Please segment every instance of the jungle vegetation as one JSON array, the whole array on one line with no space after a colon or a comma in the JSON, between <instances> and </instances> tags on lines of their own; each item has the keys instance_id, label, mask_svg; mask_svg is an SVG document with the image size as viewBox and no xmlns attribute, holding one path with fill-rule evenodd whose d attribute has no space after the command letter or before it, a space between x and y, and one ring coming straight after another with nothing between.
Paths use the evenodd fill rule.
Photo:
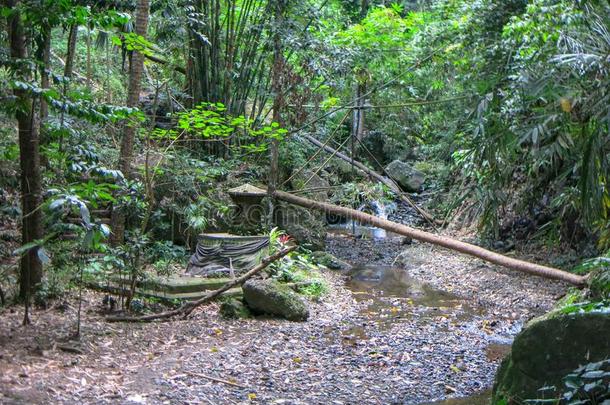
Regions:
<instances>
[{"instance_id":1,"label":"jungle vegetation","mask_svg":"<svg viewBox=\"0 0 610 405\"><path fill-rule=\"evenodd\" d=\"M377 172L394 160L411 160L426 176L427 209L443 222L475 227L489 243L519 234L518 240L576 254L577 259L600 257L595 263L603 266L610 243L610 4L602 0L405 0L396 2L363 0L3 0L0 4L0 224L11 231L3 236L0 283L5 296L43 302L78 284L84 273L117 269L135 279L148 267L163 274L187 255L201 231L227 228L230 222L227 188L248 182L282 189L289 187L291 173L304 167L320 168L331 181L334 202L350 206L356 201L395 198L387 187L376 185L323 154L303 137L307 135L355 157ZM260 229L272 229L263 220Z\"/></svg>"}]
</instances>

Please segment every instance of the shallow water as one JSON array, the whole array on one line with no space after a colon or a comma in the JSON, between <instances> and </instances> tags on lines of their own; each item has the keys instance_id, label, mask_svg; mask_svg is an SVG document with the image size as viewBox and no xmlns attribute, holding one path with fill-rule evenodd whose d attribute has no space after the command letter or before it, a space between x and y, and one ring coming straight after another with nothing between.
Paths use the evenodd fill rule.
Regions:
<instances>
[{"instance_id":1,"label":"shallow water","mask_svg":"<svg viewBox=\"0 0 610 405\"><path fill-rule=\"evenodd\" d=\"M430 316L434 317L447 310L458 310L462 314L461 319L466 320L481 314L482 309L471 306L465 300L454 294L434 288L409 276L407 270L389 266L359 266L351 269L348 273L348 278L346 282L346 287L351 290L358 301L368 301L368 308L369 314L379 313L387 309L388 304L396 304L391 308L398 308L403 306L412 307L423 307ZM398 309L391 311L397 314Z\"/></svg>"},{"instance_id":2,"label":"shallow water","mask_svg":"<svg viewBox=\"0 0 610 405\"><path fill-rule=\"evenodd\" d=\"M484 313L483 309L473 305L466 300L454 294L434 288L409 276L408 270L387 266L356 266L349 271L346 283L346 287L351 290L356 300L365 303L360 314L370 322L377 323L383 329L392 327L393 322L401 318L412 318L423 325L427 322L433 322L439 317L452 316L463 322L474 321ZM490 403L491 391L487 390L467 397L453 398L431 403L437 405L486 405ZM366 326L353 326L343 332L344 345L357 345L359 341L369 339ZM510 345L505 343L491 343L486 350L486 357L490 362L497 361L505 356L510 349ZM412 263L415 267L418 263Z\"/></svg>"}]
</instances>

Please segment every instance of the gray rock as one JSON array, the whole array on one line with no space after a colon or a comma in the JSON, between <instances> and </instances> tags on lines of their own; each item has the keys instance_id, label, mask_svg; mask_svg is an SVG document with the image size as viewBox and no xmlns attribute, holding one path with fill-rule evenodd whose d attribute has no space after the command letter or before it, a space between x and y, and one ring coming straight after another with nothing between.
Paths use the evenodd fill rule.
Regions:
<instances>
[{"instance_id":1,"label":"gray rock","mask_svg":"<svg viewBox=\"0 0 610 405\"><path fill-rule=\"evenodd\" d=\"M305 209L297 206L281 203L276 213L276 223L290 235L294 237L300 245L312 250L323 250L325 247L326 231L324 219L324 214Z\"/></svg>"},{"instance_id":2,"label":"gray rock","mask_svg":"<svg viewBox=\"0 0 610 405\"><path fill-rule=\"evenodd\" d=\"M385 172L403 188L406 192L418 192L420 191L425 180L425 177L423 173L417 170L408 164L399 160L395 160L385 167Z\"/></svg>"},{"instance_id":3,"label":"gray rock","mask_svg":"<svg viewBox=\"0 0 610 405\"><path fill-rule=\"evenodd\" d=\"M328 200L330 189L330 185L328 181L317 174L310 170L303 170L299 172L293 171L294 176L290 182L291 186L294 190L311 189L311 191L301 194L306 197L318 201L324 201Z\"/></svg>"},{"instance_id":4,"label":"gray rock","mask_svg":"<svg viewBox=\"0 0 610 405\"><path fill-rule=\"evenodd\" d=\"M610 354L610 340L608 336L610 329L610 313L598 312L589 313L553 314L533 320L525 328L515 339L509 355L503 361L496 375L493 390L493 404L510 403L527 399L536 399L542 394L537 390L544 386L554 386L560 391L563 387L562 378L581 365L606 359Z\"/></svg>"},{"instance_id":5,"label":"gray rock","mask_svg":"<svg viewBox=\"0 0 610 405\"><path fill-rule=\"evenodd\" d=\"M272 280L256 280L250 279L243 286L244 301L254 313L276 315L292 321L304 321L308 319L309 314L309 310L302 298L289 287Z\"/></svg>"}]
</instances>

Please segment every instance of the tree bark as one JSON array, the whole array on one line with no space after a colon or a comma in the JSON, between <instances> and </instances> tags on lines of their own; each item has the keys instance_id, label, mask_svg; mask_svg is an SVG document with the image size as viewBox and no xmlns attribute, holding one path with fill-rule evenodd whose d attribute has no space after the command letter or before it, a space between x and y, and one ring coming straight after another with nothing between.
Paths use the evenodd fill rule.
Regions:
<instances>
[{"instance_id":1,"label":"tree bark","mask_svg":"<svg viewBox=\"0 0 610 405\"><path fill-rule=\"evenodd\" d=\"M547 278L565 281L579 287L585 287L587 277L574 274L558 269L536 264L505 256L471 244L450 238L437 235L416 229L352 209L315 201L280 191L275 191L275 197L286 202L304 207L347 217L365 224L374 226L424 242L440 246L482 259L489 262L511 269Z\"/></svg>"},{"instance_id":2,"label":"tree bark","mask_svg":"<svg viewBox=\"0 0 610 405\"><path fill-rule=\"evenodd\" d=\"M298 247L295 245L286 248L272 255L265 258L256 266L243 275L227 283L220 288L209 293L195 301L187 302L177 309L161 313L136 317L128 317L112 316L105 318L109 322L116 322L120 321L127 322L139 322L150 321L160 319L165 319L180 315L186 317L197 307L214 299L232 288L242 284L249 279L264 269L270 264L280 259Z\"/></svg>"},{"instance_id":3,"label":"tree bark","mask_svg":"<svg viewBox=\"0 0 610 405\"><path fill-rule=\"evenodd\" d=\"M132 179L133 152L137 126L134 122L125 126L122 139L119 158L119 168L127 179ZM134 50L131 60L129 84L127 102L127 107L138 108L141 88L141 79L143 71L143 67L144 55ZM149 12L149 0L139 0L136 13L135 34L146 38ZM125 215L118 210L113 210L112 219L112 233L111 242L115 245L120 244L124 239Z\"/></svg>"},{"instance_id":4,"label":"tree bark","mask_svg":"<svg viewBox=\"0 0 610 405\"><path fill-rule=\"evenodd\" d=\"M76 55L76 48L78 32L78 24L71 24L69 32L68 41L64 71L64 76L71 79L73 72L73 68Z\"/></svg>"},{"instance_id":5,"label":"tree bark","mask_svg":"<svg viewBox=\"0 0 610 405\"><path fill-rule=\"evenodd\" d=\"M43 238L42 215L40 208L42 201L42 189L39 148L39 132L37 116L35 109L35 101L27 90L15 89L14 94L17 99L18 108L15 114L18 124L20 156L20 167L22 214L22 244L26 244ZM20 297L26 300L41 282L43 269L38 254L38 249L34 248L26 252L20 260ZM14 12L9 18L8 25L11 56L13 60L24 60L28 57L24 32L21 17L18 12ZM31 73L24 66L20 72L22 81L27 82L31 81ZM19 1L6 1L9 7L15 7Z\"/></svg>"},{"instance_id":6,"label":"tree bark","mask_svg":"<svg viewBox=\"0 0 610 405\"><path fill-rule=\"evenodd\" d=\"M49 72L50 68L51 44L51 27L45 24L41 33L38 53L37 57L41 63L40 70L40 74L41 88L48 89L50 86ZM45 121L48 117L48 106L46 101L42 96L40 99L40 118L41 122Z\"/></svg>"},{"instance_id":7,"label":"tree bark","mask_svg":"<svg viewBox=\"0 0 610 405\"><path fill-rule=\"evenodd\" d=\"M274 96L273 105L273 121L281 125L281 111L284 104L282 86L283 66L284 62L280 32L280 28L283 24L285 8L286 8L286 0L275 0L274 32L273 37L274 50L272 76L272 91ZM274 224L274 211L273 194L278 184L279 170L279 141L276 139L272 139L270 147L270 167L268 183L269 203L269 221L270 225Z\"/></svg>"}]
</instances>

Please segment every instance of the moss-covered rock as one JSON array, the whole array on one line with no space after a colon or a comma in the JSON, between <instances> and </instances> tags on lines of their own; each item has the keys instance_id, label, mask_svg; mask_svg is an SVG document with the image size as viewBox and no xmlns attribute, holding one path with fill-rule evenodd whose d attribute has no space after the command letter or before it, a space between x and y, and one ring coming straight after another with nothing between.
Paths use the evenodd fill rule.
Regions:
<instances>
[{"instance_id":1,"label":"moss-covered rock","mask_svg":"<svg viewBox=\"0 0 610 405\"><path fill-rule=\"evenodd\" d=\"M496 375L493 391L493 404L520 403L526 399L535 399L541 395L538 391L541 387L554 386L561 390L563 377L581 365L605 359L610 356L610 313L604 311L566 314L560 311L531 321L515 339L510 353L502 363Z\"/></svg>"},{"instance_id":2,"label":"moss-covered rock","mask_svg":"<svg viewBox=\"0 0 610 405\"><path fill-rule=\"evenodd\" d=\"M401 186L406 192L418 192L420 191L425 180L424 174L406 163L398 160L395 160L385 167L385 172Z\"/></svg>"},{"instance_id":3,"label":"moss-covered rock","mask_svg":"<svg viewBox=\"0 0 610 405\"><path fill-rule=\"evenodd\" d=\"M352 266L348 263L339 259L327 252L323 251L316 251L312 252L312 260L317 264L325 267L332 270L349 270Z\"/></svg>"},{"instance_id":4,"label":"moss-covered rock","mask_svg":"<svg viewBox=\"0 0 610 405\"><path fill-rule=\"evenodd\" d=\"M244 319L251 318L252 315L249 309L242 300L234 298L230 298L222 302L219 310L220 314L225 318L230 319Z\"/></svg>"},{"instance_id":5,"label":"moss-covered rock","mask_svg":"<svg viewBox=\"0 0 610 405\"><path fill-rule=\"evenodd\" d=\"M309 315L308 307L300 296L287 286L272 280L248 280L243 286L244 301L254 313L276 315L292 321L304 321L308 319Z\"/></svg>"}]
</instances>

